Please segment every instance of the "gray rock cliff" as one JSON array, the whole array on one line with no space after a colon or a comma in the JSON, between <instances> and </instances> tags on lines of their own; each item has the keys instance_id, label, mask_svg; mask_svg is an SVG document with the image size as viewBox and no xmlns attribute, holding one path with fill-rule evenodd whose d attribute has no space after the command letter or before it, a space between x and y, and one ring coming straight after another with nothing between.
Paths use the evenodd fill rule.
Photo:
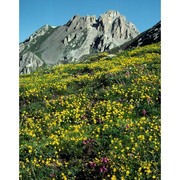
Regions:
<instances>
[{"instance_id":1,"label":"gray rock cliff","mask_svg":"<svg viewBox=\"0 0 180 180\"><path fill-rule=\"evenodd\" d=\"M131 40L127 42L125 42L125 43L110 50L109 49L109 53L113 53L123 51L121 50L126 50L147 45L149 45L155 43L161 42L161 21L160 21L152 27L143 32Z\"/></svg>"},{"instance_id":2,"label":"gray rock cliff","mask_svg":"<svg viewBox=\"0 0 180 180\"><path fill-rule=\"evenodd\" d=\"M36 68L40 67L45 64L51 66L59 64L77 62L83 56L91 53L107 51L128 41L136 37L139 33L135 25L127 21L125 17L116 11L111 10L101 15L97 18L94 16L88 16L82 17L77 15L71 18L65 25L61 26L54 27L47 25L44 26L34 33L26 40L19 45L20 49L20 72L21 74L33 72Z\"/></svg>"}]
</instances>

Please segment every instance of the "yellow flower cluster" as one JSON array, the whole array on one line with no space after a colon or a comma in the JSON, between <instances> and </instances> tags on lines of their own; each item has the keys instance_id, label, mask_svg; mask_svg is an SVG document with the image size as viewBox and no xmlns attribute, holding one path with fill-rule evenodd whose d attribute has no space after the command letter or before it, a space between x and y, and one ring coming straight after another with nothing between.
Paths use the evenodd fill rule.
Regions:
<instances>
[{"instance_id":1,"label":"yellow flower cluster","mask_svg":"<svg viewBox=\"0 0 180 180\"><path fill-rule=\"evenodd\" d=\"M160 115L160 44L154 44L122 53L111 59L102 59L88 63L61 65L38 71L30 75L20 75L20 179L61 179L65 180L78 179L109 179L113 180L120 179L160 179L160 132L161 128Z\"/></svg>"}]
</instances>

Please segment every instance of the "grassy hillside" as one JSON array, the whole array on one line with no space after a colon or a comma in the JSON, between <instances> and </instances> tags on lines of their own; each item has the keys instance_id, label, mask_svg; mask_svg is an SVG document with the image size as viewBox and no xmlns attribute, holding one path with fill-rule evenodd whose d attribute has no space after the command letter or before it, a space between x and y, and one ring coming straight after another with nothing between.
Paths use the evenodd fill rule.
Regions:
<instances>
[{"instance_id":1,"label":"grassy hillside","mask_svg":"<svg viewBox=\"0 0 180 180\"><path fill-rule=\"evenodd\" d=\"M21 75L20 80L20 179L49 180L73 180L112 179L110 180L147 179L160 179L160 71L160 43L151 45L124 52L110 59L99 58L88 63L80 64L71 64L62 65L37 71L30 75Z\"/></svg>"}]
</instances>

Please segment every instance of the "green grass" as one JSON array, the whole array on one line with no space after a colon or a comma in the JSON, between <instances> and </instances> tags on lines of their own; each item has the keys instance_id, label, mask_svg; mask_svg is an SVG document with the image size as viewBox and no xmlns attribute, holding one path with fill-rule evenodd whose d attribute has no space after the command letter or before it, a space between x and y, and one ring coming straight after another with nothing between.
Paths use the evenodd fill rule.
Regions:
<instances>
[{"instance_id":1,"label":"green grass","mask_svg":"<svg viewBox=\"0 0 180 180\"><path fill-rule=\"evenodd\" d=\"M160 78L160 43L151 45L123 52L110 59L104 59L104 56L99 56L96 62L94 59L88 63L59 65L51 68L41 69L29 75L20 75L20 179L34 179L38 180L47 179L61 179L65 180L82 179L109 179L113 180L134 179L161 179L160 174L160 131L161 127L160 116L160 99L161 95Z\"/></svg>"}]
</instances>

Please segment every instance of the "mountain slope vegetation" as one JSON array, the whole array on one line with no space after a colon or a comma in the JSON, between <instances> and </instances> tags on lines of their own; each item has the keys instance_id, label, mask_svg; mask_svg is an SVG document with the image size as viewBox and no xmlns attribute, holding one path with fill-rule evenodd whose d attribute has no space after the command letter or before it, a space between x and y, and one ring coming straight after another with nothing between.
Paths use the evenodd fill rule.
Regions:
<instances>
[{"instance_id":1,"label":"mountain slope vegetation","mask_svg":"<svg viewBox=\"0 0 180 180\"><path fill-rule=\"evenodd\" d=\"M58 180L103 179L119 180L128 179L160 179L160 131L161 127L160 116L160 100L161 94L160 79L160 43L149 45L122 52L111 58L106 54L100 54L86 63L76 64L68 64L60 65L49 68L40 69L31 74L25 75L20 75L20 175L20 179L37 179L35 180L50 179Z\"/></svg>"}]
</instances>

